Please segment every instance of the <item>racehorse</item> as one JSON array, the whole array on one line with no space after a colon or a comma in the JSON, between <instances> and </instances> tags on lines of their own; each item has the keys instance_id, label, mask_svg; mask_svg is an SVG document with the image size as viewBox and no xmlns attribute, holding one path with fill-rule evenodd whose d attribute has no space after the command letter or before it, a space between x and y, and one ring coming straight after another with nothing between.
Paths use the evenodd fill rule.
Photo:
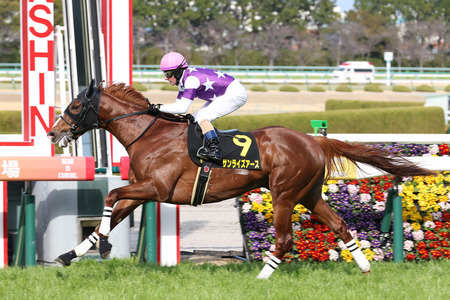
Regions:
<instances>
[{"instance_id":1,"label":"racehorse","mask_svg":"<svg viewBox=\"0 0 450 300\"><path fill-rule=\"evenodd\" d=\"M105 87L95 86L94 81L73 100L47 135L52 143L65 147L84 133L94 128L103 128L113 134L127 150L130 160L129 178L131 184L110 191L104 200L104 211L101 223L90 236L74 249L58 257L55 261L67 267L73 258L84 255L100 238L99 252L104 259L109 254L112 246L107 240L109 232L138 206L148 201L189 205L198 167L189 158L186 140L189 120L182 116L161 113L139 92L132 87L121 83L110 84ZM322 185L332 172L337 169L335 158L344 157L352 161L371 165L393 175L403 176L432 175L433 171L423 168L383 150L361 144L351 144L334 139L305 134L286 128L274 126L251 131L259 147L261 170L216 168L212 173L204 203L212 203L235 197L255 188L264 187L271 191L272 196L276 237L275 250L259 274L257 278L269 278L293 243L293 234L291 218L294 207L300 203L308 209L322 222L332 229L346 245L363 273L370 273L370 264L353 239L345 223L322 198Z\"/></svg>"}]
</instances>

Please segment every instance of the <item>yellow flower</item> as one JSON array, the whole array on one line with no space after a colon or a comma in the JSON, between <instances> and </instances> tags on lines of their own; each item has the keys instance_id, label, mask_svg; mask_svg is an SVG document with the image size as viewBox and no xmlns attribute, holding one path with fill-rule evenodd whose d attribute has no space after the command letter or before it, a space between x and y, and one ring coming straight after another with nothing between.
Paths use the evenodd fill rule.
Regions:
<instances>
[{"instance_id":1,"label":"yellow flower","mask_svg":"<svg viewBox=\"0 0 450 300\"><path fill-rule=\"evenodd\" d=\"M298 204L294 207L294 212L301 214L307 213L308 211L303 205L299 204Z\"/></svg>"},{"instance_id":2,"label":"yellow flower","mask_svg":"<svg viewBox=\"0 0 450 300\"><path fill-rule=\"evenodd\" d=\"M292 222L296 222L300 221L300 215L298 214L293 214L291 218Z\"/></svg>"},{"instance_id":3,"label":"yellow flower","mask_svg":"<svg viewBox=\"0 0 450 300\"><path fill-rule=\"evenodd\" d=\"M342 258L347 262L351 262L353 261L353 257L351 253L347 248L345 251L344 249L341 253Z\"/></svg>"},{"instance_id":4,"label":"yellow flower","mask_svg":"<svg viewBox=\"0 0 450 300\"><path fill-rule=\"evenodd\" d=\"M324 185L322 185L322 193L326 193L328 190L328 186Z\"/></svg>"},{"instance_id":5,"label":"yellow flower","mask_svg":"<svg viewBox=\"0 0 450 300\"><path fill-rule=\"evenodd\" d=\"M427 215L423 217L423 222L429 221L433 221L433 217L432 215L428 213Z\"/></svg>"},{"instance_id":6,"label":"yellow flower","mask_svg":"<svg viewBox=\"0 0 450 300\"><path fill-rule=\"evenodd\" d=\"M264 212L266 210L265 206L256 202L254 202L252 203L253 209L257 210L260 213Z\"/></svg>"},{"instance_id":7,"label":"yellow flower","mask_svg":"<svg viewBox=\"0 0 450 300\"><path fill-rule=\"evenodd\" d=\"M367 259L370 261L372 261L374 256L374 253L371 249L367 248L362 251Z\"/></svg>"},{"instance_id":8,"label":"yellow flower","mask_svg":"<svg viewBox=\"0 0 450 300\"><path fill-rule=\"evenodd\" d=\"M272 218L273 217L273 213L272 212L268 212L265 214L265 218L268 219Z\"/></svg>"},{"instance_id":9,"label":"yellow flower","mask_svg":"<svg viewBox=\"0 0 450 300\"><path fill-rule=\"evenodd\" d=\"M420 223L416 222L412 223L411 225L413 229L414 230L416 231L421 229L421 227Z\"/></svg>"}]
</instances>

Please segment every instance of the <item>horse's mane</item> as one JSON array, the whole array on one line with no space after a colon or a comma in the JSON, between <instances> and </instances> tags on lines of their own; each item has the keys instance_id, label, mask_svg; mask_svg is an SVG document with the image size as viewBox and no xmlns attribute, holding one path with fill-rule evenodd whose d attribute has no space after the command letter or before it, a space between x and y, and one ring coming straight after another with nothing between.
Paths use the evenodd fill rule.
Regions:
<instances>
[{"instance_id":1,"label":"horse's mane","mask_svg":"<svg viewBox=\"0 0 450 300\"><path fill-rule=\"evenodd\" d=\"M132 86L124 83L109 83L105 88L99 87L102 91L112 96L126 100L142 106L147 108L148 103L144 95L138 91Z\"/></svg>"},{"instance_id":2,"label":"horse's mane","mask_svg":"<svg viewBox=\"0 0 450 300\"><path fill-rule=\"evenodd\" d=\"M147 98L140 92L136 90L133 86L122 83L110 83L104 88L100 86L98 88L103 92L112 96L122 99L126 101L132 102L143 107L145 109L147 109L149 105ZM188 114L186 115L175 115L168 113L162 113L161 116L165 119L174 122L186 122L192 118L192 116Z\"/></svg>"}]
</instances>

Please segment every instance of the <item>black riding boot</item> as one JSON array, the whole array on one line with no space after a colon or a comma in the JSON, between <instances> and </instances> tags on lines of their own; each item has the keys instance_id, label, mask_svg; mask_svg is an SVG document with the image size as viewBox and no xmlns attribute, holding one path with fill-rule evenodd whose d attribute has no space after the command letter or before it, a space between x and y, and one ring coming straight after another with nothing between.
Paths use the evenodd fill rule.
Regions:
<instances>
[{"instance_id":1,"label":"black riding boot","mask_svg":"<svg viewBox=\"0 0 450 300\"><path fill-rule=\"evenodd\" d=\"M208 135L209 131L205 136L206 141L204 147L200 148L198 152L198 156L203 159L213 162L217 164L222 164L222 152L220 146L220 142L217 136L211 137L210 137L209 133Z\"/></svg>"}]
</instances>

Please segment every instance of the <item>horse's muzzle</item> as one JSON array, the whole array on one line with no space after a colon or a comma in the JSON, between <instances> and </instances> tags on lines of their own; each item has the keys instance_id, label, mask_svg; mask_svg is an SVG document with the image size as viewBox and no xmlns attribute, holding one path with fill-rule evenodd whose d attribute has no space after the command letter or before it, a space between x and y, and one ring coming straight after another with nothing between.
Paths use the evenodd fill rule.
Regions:
<instances>
[{"instance_id":1,"label":"horse's muzzle","mask_svg":"<svg viewBox=\"0 0 450 300\"><path fill-rule=\"evenodd\" d=\"M55 132L50 131L47 135L47 136L52 144L58 144L58 146L63 148L68 146L69 144L73 139L72 135L70 131L62 132L58 134L53 133Z\"/></svg>"}]
</instances>

